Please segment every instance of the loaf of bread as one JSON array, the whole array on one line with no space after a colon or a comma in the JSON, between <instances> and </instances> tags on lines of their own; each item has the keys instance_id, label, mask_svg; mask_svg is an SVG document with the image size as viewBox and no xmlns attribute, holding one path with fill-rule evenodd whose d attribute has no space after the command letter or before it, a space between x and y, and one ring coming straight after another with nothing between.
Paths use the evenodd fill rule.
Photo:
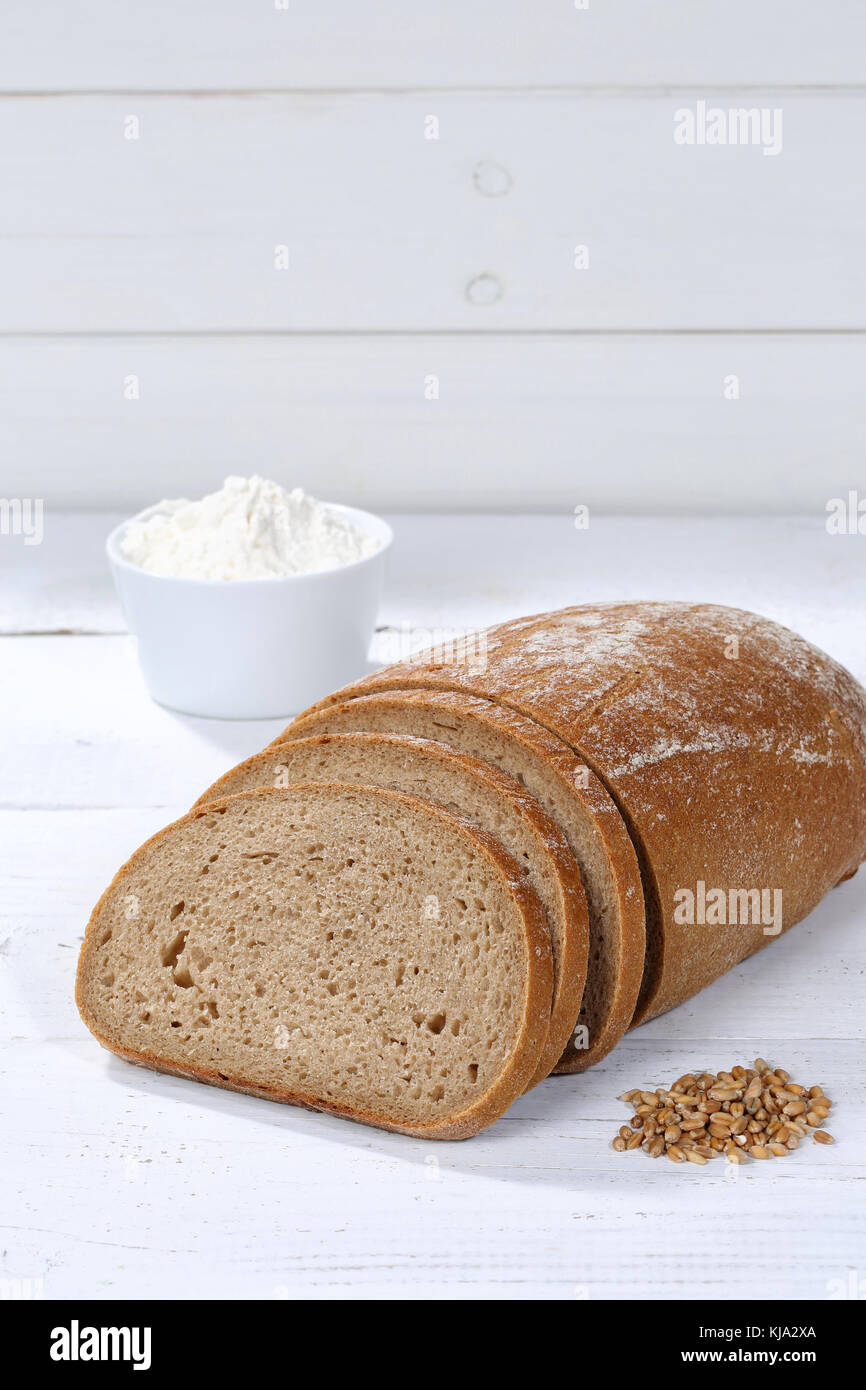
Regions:
<instances>
[{"instance_id":1,"label":"loaf of bread","mask_svg":"<svg viewBox=\"0 0 866 1390\"><path fill-rule=\"evenodd\" d=\"M866 693L847 670L793 632L755 614L708 604L622 603L583 606L508 622L489 630L483 643L470 643L471 661L461 649L403 661L321 701L297 726L305 733L323 725L309 716L354 698L391 690L458 691L508 707L556 735L591 767L616 803L638 854L646 903L647 946L635 1023L654 1017L691 996L804 917L835 884L853 874L866 855Z\"/></svg>"},{"instance_id":2,"label":"loaf of bread","mask_svg":"<svg viewBox=\"0 0 866 1390\"><path fill-rule=\"evenodd\" d=\"M552 951L543 909L524 872L494 837L423 799L371 787L330 783L251 791L197 808L144 844L117 875L91 915L78 967L77 1000L86 1024L105 1046L133 1063L427 1138L463 1139L495 1120L533 1079L546 1043L553 989Z\"/></svg>"}]
</instances>

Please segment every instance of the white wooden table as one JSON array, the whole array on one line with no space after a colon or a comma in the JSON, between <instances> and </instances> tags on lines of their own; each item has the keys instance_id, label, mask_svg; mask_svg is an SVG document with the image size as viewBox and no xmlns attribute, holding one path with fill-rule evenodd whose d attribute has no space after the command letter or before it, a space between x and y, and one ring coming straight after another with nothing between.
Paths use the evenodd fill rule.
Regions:
<instances>
[{"instance_id":1,"label":"white wooden table","mask_svg":"<svg viewBox=\"0 0 866 1390\"><path fill-rule=\"evenodd\" d=\"M683 1007L628 1036L604 1063L583 1077L552 1079L521 1099L493 1129L464 1144L428 1144L134 1069L102 1052L80 1023L72 998L77 950L90 907L118 865L141 840L186 808L209 780L274 736L280 722L231 724L186 718L154 706L145 693L102 560L101 540L116 517L48 515L41 548L0 536L0 726L4 732L0 787L0 1281L0 1295L42 1291L46 1297L350 1297L551 1299L866 1296L866 1009L866 878L863 873L830 895L809 920ZM566 517L395 518L398 535L382 624L468 626L571 602L616 597L704 598L756 608L798 628L865 678L866 537L828 537L821 517L735 521L597 520L580 534ZM759 1053L834 1097L835 1147L805 1146L788 1161L745 1166L732 1178L722 1162L700 1168L611 1151L610 1138L628 1113L616 1097L629 1086L669 1081L686 1069L725 1067Z\"/></svg>"}]
</instances>

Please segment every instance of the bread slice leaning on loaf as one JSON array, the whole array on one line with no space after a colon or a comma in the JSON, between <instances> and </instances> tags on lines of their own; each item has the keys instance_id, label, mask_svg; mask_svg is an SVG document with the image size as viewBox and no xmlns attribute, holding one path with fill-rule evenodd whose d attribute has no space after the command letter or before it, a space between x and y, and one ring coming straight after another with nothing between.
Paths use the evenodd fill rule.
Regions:
<instances>
[{"instance_id":1,"label":"bread slice leaning on loaf","mask_svg":"<svg viewBox=\"0 0 866 1390\"><path fill-rule=\"evenodd\" d=\"M638 860L619 811L593 772L558 738L529 719L485 700L456 693L432 691L390 691L328 706L296 720L271 747L319 732L338 734L360 730L416 736L439 741L502 770L524 787L561 829L580 868L588 903L590 941L588 970L578 1022L558 1062L557 1072L580 1072L609 1054L631 1023L643 972L645 938L643 897Z\"/></svg>"},{"instance_id":2,"label":"bread slice leaning on loaf","mask_svg":"<svg viewBox=\"0 0 866 1390\"><path fill-rule=\"evenodd\" d=\"M803 918L837 882L853 874L866 855L866 693L847 670L793 632L756 614L710 604L620 603L582 606L515 620L487 630L483 661L465 662L459 652L410 658L336 693L314 710L387 689L457 690L508 706L553 732L589 763L618 804L640 858L647 911L647 952L636 1023L681 1003Z\"/></svg>"},{"instance_id":3,"label":"bread slice leaning on loaf","mask_svg":"<svg viewBox=\"0 0 866 1390\"><path fill-rule=\"evenodd\" d=\"M561 829L519 783L488 764L434 742L403 736L356 733L343 736L322 736L295 741L252 757L219 779L195 804L262 787L284 787L287 798L292 796L292 783L334 781L374 785L425 797L493 834L519 865L544 906L551 941L554 970L553 1000L547 1042L530 1085L544 1079L557 1063L576 1026L587 971L588 929L586 902L577 866Z\"/></svg>"},{"instance_id":4,"label":"bread slice leaning on loaf","mask_svg":"<svg viewBox=\"0 0 866 1390\"><path fill-rule=\"evenodd\" d=\"M77 999L85 1023L108 1049L141 1065L425 1138L461 1139L495 1121L530 1082L545 1046L553 987L552 955L543 910L521 869L492 836L422 799L382 789L333 783L247 792L194 810L145 843L119 872L90 917L78 968Z\"/></svg>"}]
</instances>

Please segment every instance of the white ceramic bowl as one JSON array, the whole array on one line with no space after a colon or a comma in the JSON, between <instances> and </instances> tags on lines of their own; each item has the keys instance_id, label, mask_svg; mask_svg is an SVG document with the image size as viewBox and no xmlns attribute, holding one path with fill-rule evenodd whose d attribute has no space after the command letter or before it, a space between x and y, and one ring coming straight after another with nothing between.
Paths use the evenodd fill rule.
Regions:
<instances>
[{"instance_id":1,"label":"white ceramic bowl","mask_svg":"<svg viewBox=\"0 0 866 1390\"><path fill-rule=\"evenodd\" d=\"M130 563L121 553L120 542L129 520L110 533L106 547L122 609L130 630L137 638L140 664L150 693L157 702L182 713L225 719L281 718L297 713L316 700L364 674L383 585L387 552L394 535L385 520L365 511L335 505L330 508L381 542L375 554L339 568L305 575L258 580L206 581L158 576ZM131 520L139 521L157 510L151 507Z\"/></svg>"}]
</instances>

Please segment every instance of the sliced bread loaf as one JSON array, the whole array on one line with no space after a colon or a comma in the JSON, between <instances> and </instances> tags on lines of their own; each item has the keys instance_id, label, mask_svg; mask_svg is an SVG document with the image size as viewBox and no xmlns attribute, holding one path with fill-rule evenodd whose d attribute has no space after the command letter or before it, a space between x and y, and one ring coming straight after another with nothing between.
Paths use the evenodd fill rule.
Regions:
<instances>
[{"instance_id":1,"label":"sliced bread loaf","mask_svg":"<svg viewBox=\"0 0 866 1390\"><path fill-rule=\"evenodd\" d=\"M545 909L552 945L554 969L553 1001L547 1042L530 1085L548 1077L575 1032L587 970L588 930L586 901L575 860L561 829L522 785L488 763L432 741L404 736L360 732L336 736L324 735L290 742L252 757L222 777L200 799L196 805L260 787L290 788L295 783L338 781L385 787L430 799L492 833L519 864Z\"/></svg>"},{"instance_id":2,"label":"sliced bread loaf","mask_svg":"<svg viewBox=\"0 0 866 1390\"><path fill-rule=\"evenodd\" d=\"M609 1053L630 1025L641 982L644 959L644 903L637 857L619 811L595 775L571 749L548 730L505 707L457 692L391 690L319 709L301 717L279 736L276 744L322 732L337 734L360 730L411 735L438 741L498 767L518 781L560 826L580 868L588 903L590 940L589 965L577 1027L564 1048L556 1070L563 1072L583 1071Z\"/></svg>"},{"instance_id":3,"label":"sliced bread loaf","mask_svg":"<svg viewBox=\"0 0 866 1390\"><path fill-rule=\"evenodd\" d=\"M79 961L77 1000L86 1025L107 1048L142 1065L425 1138L467 1138L496 1119L530 1082L545 1044L552 997L552 957L543 910L524 873L494 838L425 800L371 787L324 784L249 792L194 810L144 844L120 871L93 911Z\"/></svg>"}]
</instances>

